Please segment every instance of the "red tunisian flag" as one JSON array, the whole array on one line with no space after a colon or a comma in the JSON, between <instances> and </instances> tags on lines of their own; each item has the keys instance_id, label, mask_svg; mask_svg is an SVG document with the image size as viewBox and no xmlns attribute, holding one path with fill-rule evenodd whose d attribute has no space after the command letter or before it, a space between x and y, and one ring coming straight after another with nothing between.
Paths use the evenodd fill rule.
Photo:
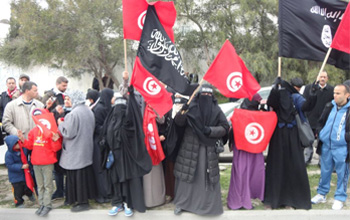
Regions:
<instances>
[{"instance_id":1,"label":"red tunisian flag","mask_svg":"<svg viewBox=\"0 0 350 220\"><path fill-rule=\"evenodd\" d=\"M350 54L350 9L350 4L348 3L347 7L344 13L341 21L338 27L331 45L331 48L333 48Z\"/></svg>"},{"instance_id":2,"label":"red tunisian flag","mask_svg":"<svg viewBox=\"0 0 350 220\"><path fill-rule=\"evenodd\" d=\"M231 118L233 128L234 136L235 143L238 150L243 150L252 153L259 153L263 152L266 148L269 142L277 124L277 116L275 112L271 111L270 112L254 111L242 109L235 109L233 116Z\"/></svg>"},{"instance_id":3,"label":"red tunisian flag","mask_svg":"<svg viewBox=\"0 0 350 220\"><path fill-rule=\"evenodd\" d=\"M141 94L145 100L147 104L149 104L158 114L161 118L165 114L172 109L173 102L172 101L171 95L158 80L143 67L140 61L139 57L136 57L132 76L130 82L130 84L134 86Z\"/></svg>"},{"instance_id":4,"label":"red tunisian flag","mask_svg":"<svg viewBox=\"0 0 350 220\"><path fill-rule=\"evenodd\" d=\"M154 166L159 164L165 157L161 143L156 122L156 117L157 117L155 113L149 105L147 105L145 109L144 116L143 126L145 137L145 142L147 150L152 160L152 163Z\"/></svg>"},{"instance_id":5,"label":"red tunisian flag","mask_svg":"<svg viewBox=\"0 0 350 220\"><path fill-rule=\"evenodd\" d=\"M149 3L145 0L123 0L123 21L124 39L130 39L139 41L140 40L143 27L147 11L148 5L154 5L155 9L156 9L159 20L173 43L174 41L174 36L173 27L175 23L176 17L176 10L173 2L166 2L158 1Z\"/></svg>"},{"instance_id":6,"label":"red tunisian flag","mask_svg":"<svg viewBox=\"0 0 350 220\"><path fill-rule=\"evenodd\" d=\"M235 49L231 43L227 39L226 41L213 62L206 73L203 78L204 79L216 87L223 95L227 97L238 98L247 98L251 99L254 94L260 89L260 85L251 74L240 57L236 53Z\"/></svg>"},{"instance_id":7,"label":"red tunisian flag","mask_svg":"<svg viewBox=\"0 0 350 220\"><path fill-rule=\"evenodd\" d=\"M34 181L29 168L25 169L24 168L25 179L27 187L33 192L34 192ZM18 142L20 147L20 150L21 160L23 164L28 164L27 158L25 154L24 153L23 149L22 142Z\"/></svg>"},{"instance_id":8,"label":"red tunisian flag","mask_svg":"<svg viewBox=\"0 0 350 220\"><path fill-rule=\"evenodd\" d=\"M34 121L34 122L38 127L42 133L45 138L53 137L52 136L52 132L56 133L58 132L58 128L56 123L55 120L53 113L50 112L46 109L35 109L33 112L32 117Z\"/></svg>"}]
</instances>

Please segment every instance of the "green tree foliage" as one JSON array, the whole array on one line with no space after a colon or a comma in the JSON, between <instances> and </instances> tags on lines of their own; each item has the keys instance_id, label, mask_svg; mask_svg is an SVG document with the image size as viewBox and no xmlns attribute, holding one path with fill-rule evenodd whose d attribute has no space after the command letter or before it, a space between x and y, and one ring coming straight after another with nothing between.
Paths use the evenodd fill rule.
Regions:
<instances>
[{"instance_id":1,"label":"green tree foliage","mask_svg":"<svg viewBox=\"0 0 350 220\"><path fill-rule=\"evenodd\" d=\"M100 88L103 88L101 79L103 75L110 77L118 86L119 82L113 74L113 70L116 65L123 63L122 11L121 10L121 1L109 0L101 0L97 1L89 0L47 0L47 5L37 3L44 1L26 0L13 1L11 7L12 13L10 21L10 31L8 37L0 50L0 58L6 62L12 64L25 68L31 65L41 64L67 68L72 73L78 74L87 71L93 72L95 76L100 82Z\"/></svg>"},{"instance_id":2,"label":"green tree foliage","mask_svg":"<svg viewBox=\"0 0 350 220\"><path fill-rule=\"evenodd\" d=\"M23 67L27 67L34 64L42 64L60 67L68 68L71 73L78 74L85 71L93 72L99 81L102 89L101 77L105 74L111 77L118 86L119 82L113 74L114 66L123 64L122 0L48 0L44 1L34 0L17 0L12 3L12 15L10 21L10 32L5 42L0 48L0 58L8 63ZM176 43L181 52L186 70L192 73L198 73L201 79L226 39L229 39L245 62L248 68L262 86L270 85L277 75L278 63L278 0L173 0L177 10L177 23L174 28L176 35ZM306 83L312 82L316 77L322 63L295 59L282 58L282 77L287 80L297 76L303 78ZM331 84L340 83L350 78L350 72L341 70L326 64L326 69L329 73ZM135 51L129 51L129 57L135 57ZM37 2L47 2L45 7Z\"/></svg>"},{"instance_id":3,"label":"green tree foliage","mask_svg":"<svg viewBox=\"0 0 350 220\"><path fill-rule=\"evenodd\" d=\"M178 12L179 28L175 30L177 34L176 40L180 47L185 51L184 61L189 71L198 72L202 77L207 69L200 69L196 64L202 59L206 59L209 64L214 58L226 39L229 39L234 46L237 52L245 62L248 68L262 86L271 85L274 79L277 75L278 67L278 0L200 0L174 0ZM322 63L295 59L282 58L282 78L288 80L294 77L302 77L307 84L315 80ZM349 71L342 70L326 64L326 69L329 73L331 84L341 83L350 77Z\"/></svg>"}]
</instances>

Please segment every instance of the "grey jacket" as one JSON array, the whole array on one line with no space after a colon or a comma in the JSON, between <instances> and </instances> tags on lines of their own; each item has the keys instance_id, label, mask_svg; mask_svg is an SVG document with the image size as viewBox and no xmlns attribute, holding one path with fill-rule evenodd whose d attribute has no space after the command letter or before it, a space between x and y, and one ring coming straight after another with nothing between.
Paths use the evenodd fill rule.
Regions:
<instances>
[{"instance_id":1,"label":"grey jacket","mask_svg":"<svg viewBox=\"0 0 350 220\"><path fill-rule=\"evenodd\" d=\"M35 124L32 118L32 113L34 109L39 108L44 108L44 105L40 102L39 101L34 99L31 105L30 110L29 112L28 109L24 104L23 101L22 96L21 96L16 99L12 101L7 104L5 109L2 121L3 125L3 129L8 133L12 135L17 135L17 130L21 130L26 138L30 130L35 127Z\"/></svg>"},{"instance_id":2,"label":"grey jacket","mask_svg":"<svg viewBox=\"0 0 350 220\"><path fill-rule=\"evenodd\" d=\"M182 181L192 183L196 174L198 160L199 150L200 147L205 147L207 155L207 168L208 176L210 183L214 184L219 182L220 176L218 156L215 151L215 146L210 146L202 145L190 126L186 126L183 140L177 157L174 169L174 176ZM211 126L212 133L211 131L210 137L217 138L224 136L226 134L226 130L221 126Z\"/></svg>"},{"instance_id":3,"label":"grey jacket","mask_svg":"<svg viewBox=\"0 0 350 220\"><path fill-rule=\"evenodd\" d=\"M65 116L64 120L59 126L59 130L63 137L63 145L62 152L60 160L59 165L65 169L70 170L75 170L84 168L92 164L93 160L93 136L95 124L95 119L93 114L91 110L86 105L82 104L78 104L74 106L71 112Z\"/></svg>"}]
</instances>

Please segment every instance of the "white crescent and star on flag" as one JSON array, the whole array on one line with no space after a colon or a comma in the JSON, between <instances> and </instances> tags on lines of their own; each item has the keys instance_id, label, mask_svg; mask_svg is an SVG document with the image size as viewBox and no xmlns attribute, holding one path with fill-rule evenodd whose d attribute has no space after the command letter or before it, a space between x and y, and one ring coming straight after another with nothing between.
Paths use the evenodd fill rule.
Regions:
<instances>
[{"instance_id":1,"label":"white crescent and star on flag","mask_svg":"<svg viewBox=\"0 0 350 220\"><path fill-rule=\"evenodd\" d=\"M146 92L150 95L155 95L159 94L159 93L161 90L161 88L159 84L151 77L147 77L144 82L143 84L143 88L145 92Z\"/></svg>"},{"instance_id":2,"label":"white crescent and star on flag","mask_svg":"<svg viewBox=\"0 0 350 220\"><path fill-rule=\"evenodd\" d=\"M240 72L233 72L229 74L226 81L227 88L232 92L237 92L243 85L242 73Z\"/></svg>"},{"instance_id":3,"label":"white crescent and star on flag","mask_svg":"<svg viewBox=\"0 0 350 220\"><path fill-rule=\"evenodd\" d=\"M142 31L144 24L146 15L147 11L147 10L143 11L139 16L137 22L138 20L138 26Z\"/></svg>"},{"instance_id":4,"label":"white crescent and star on flag","mask_svg":"<svg viewBox=\"0 0 350 220\"><path fill-rule=\"evenodd\" d=\"M39 122L45 126L50 130L51 128L51 124L48 120L44 119L39 119ZM41 132L43 133L43 130L40 125L37 125Z\"/></svg>"},{"instance_id":5,"label":"white crescent and star on flag","mask_svg":"<svg viewBox=\"0 0 350 220\"><path fill-rule=\"evenodd\" d=\"M249 124L248 124L245 129L245 137L248 142L252 144L258 144L264 139L265 133L264 129L259 123L253 122Z\"/></svg>"}]
</instances>

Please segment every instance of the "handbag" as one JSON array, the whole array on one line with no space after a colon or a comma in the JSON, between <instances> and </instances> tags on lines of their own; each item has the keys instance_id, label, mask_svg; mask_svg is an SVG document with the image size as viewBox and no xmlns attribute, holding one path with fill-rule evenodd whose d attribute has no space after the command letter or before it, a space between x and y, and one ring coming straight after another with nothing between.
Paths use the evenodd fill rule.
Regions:
<instances>
[{"instance_id":1,"label":"handbag","mask_svg":"<svg viewBox=\"0 0 350 220\"><path fill-rule=\"evenodd\" d=\"M110 150L108 154L106 164L106 168L109 169L111 168L114 162L114 156L112 150Z\"/></svg>"},{"instance_id":2,"label":"handbag","mask_svg":"<svg viewBox=\"0 0 350 220\"><path fill-rule=\"evenodd\" d=\"M299 115L298 112L295 116L296 121L300 140L303 147L308 147L312 145L315 139L315 137L311 127L308 120L307 120L304 122L301 120Z\"/></svg>"}]
</instances>

